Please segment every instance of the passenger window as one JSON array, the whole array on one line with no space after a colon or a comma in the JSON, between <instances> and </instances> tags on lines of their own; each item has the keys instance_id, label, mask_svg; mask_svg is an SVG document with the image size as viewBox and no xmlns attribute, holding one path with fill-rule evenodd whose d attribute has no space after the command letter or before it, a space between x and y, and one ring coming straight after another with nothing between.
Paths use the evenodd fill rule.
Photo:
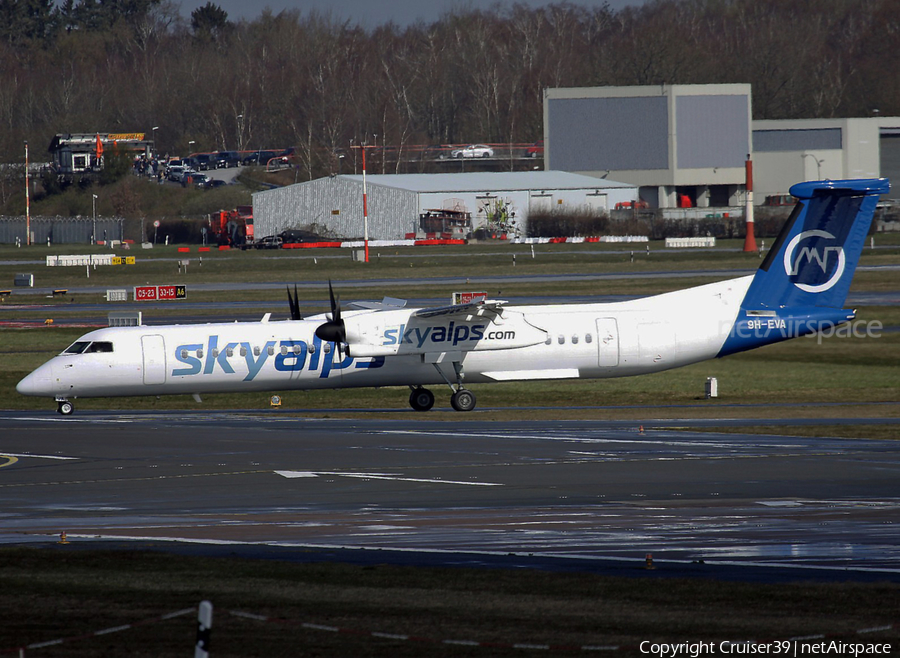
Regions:
<instances>
[{"instance_id":1,"label":"passenger window","mask_svg":"<svg viewBox=\"0 0 900 658\"><path fill-rule=\"evenodd\" d=\"M592 335L589 333L585 335L585 342L588 343L592 343Z\"/></svg>"},{"instance_id":2,"label":"passenger window","mask_svg":"<svg viewBox=\"0 0 900 658\"><path fill-rule=\"evenodd\" d=\"M579 342L579 338L577 334L576 334L572 336L572 342L573 344L577 344Z\"/></svg>"},{"instance_id":3,"label":"passenger window","mask_svg":"<svg viewBox=\"0 0 900 658\"><path fill-rule=\"evenodd\" d=\"M558 338L558 343L561 345L565 344L565 338L563 335L559 335Z\"/></svg>"},{"instance_id":4,"label":"passenger window","mask_svg":"<svg viewBox=\"0 0 900 658\"><path fill-rule=\"evenodd\" d=\"M294 344L293 347L293 353L298 356L301 352L301 346L298 344Z\"/></svg>"},{"instance_id":5,"label":"passenger window","mask_svg":"<svg viewBox=\"0 0 900 658\"><path fill-rule=\"evenodd\" d=\"M233 348L229 348L226 348L226 356L228 357L232 357L233 355Z\"/></svg>"},{"instance_id":6,"label":"passenger window","mask_svg":"<svg viewBox=\"0 0 900 658\"><path fill-rule=\"evenodd\" d=\"M259 346L255 346L253 350L254 356L259 356L260 354L260 348Z\"/></svg>"},{"instance_id":7,"label":"passenger window","mask_svg":"<svg viewBox=\"0 0 900 658\"><path fill-rule=\"evenodd\" d=\"M286 356L288 354L288 350L287 346L282 345L280 349L280 352L282 356Z\"/></svg>"},{"instance_id":8,"label":"passenger window","mask_svg":"<svg viewBox=\"0 0 900 658\"><path fill-rule=\"evenodd\" d=\"M552 337L548 334L546 339L545 341L545 345L549 345L552 344Z\"/></svg>"},{"instance_id":9,"label":"passenger window","mask_svg":"<svg viewBox=\"0 0 900 658\"><path fill-rule=\"evenodd\" d=\"M274 355L274 347L270 345L271 346L267 346L267 354L270 356Z\"/></svg>"},{"instance_id":10,"label":"passenger window","mask_svg":"<svg viewBox=\"0 0 900 658\"><path fill-rule=\"evenodd\" d=\"M204 353L202 348L197 350L197 356L198 358L202 358Z\"/></svg>"},{"instance_id":11,"label":"passenger window","mask_svg":"<svg viewBox=\"0 0 900 658\"><path fill-rule=\"evenodd\" d=\"M240 350L240 355L241 357L245 357L247 354L247 348L242 346Z\"/></svg>"},{"instance_id":12,"label":"passenger window","mask_svg":"<svg viewBox=\"0 0 900 658\"><path fill-rule=\"evenodd\" d=\"M332 348L330 343L325 343L323 346L323 350L325 354L326 354L330 353Z\"/></svg>"},{"instance_id":13,"label":"passenger window","mask_svg":"<svg viewBox=\"0 0 900 658\"><path fill-rule=\"evenodd\" d=\"M212 352L212 356L213 358L217 358L219 355L219 350L217 349L213 349Z\"/></svg>"},{"instance_id":14,"label":"passenger window","mask_svg":"<svg viewBox=\"0 0 900 658\"><path fill-rule=\"evenodd\" d=\"M186 349L182 349L181 352L181 358L182 360L186 359L188 355L188 351Z\"/></svg>"},{"instance_id":15,"label":"passenger window","mask_svg":"<svg viewBox=\"0 0 900 658\"><path fill-rule=\"evenodd\" d=\"M308 351L311 355L316 353L316 345L312 343L308 345Z\"/></svg>"}]
</instances>

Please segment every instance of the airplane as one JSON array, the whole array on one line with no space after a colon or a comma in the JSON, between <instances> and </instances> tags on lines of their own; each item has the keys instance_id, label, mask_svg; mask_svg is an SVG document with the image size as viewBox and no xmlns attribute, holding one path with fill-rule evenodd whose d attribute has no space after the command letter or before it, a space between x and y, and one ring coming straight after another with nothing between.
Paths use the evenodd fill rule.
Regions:
<instances>
[{"instance_id":1,"label":"airplane","mask_svg":"<svg viewBox=\"0 0 900 658\"><path fill-rule=\"evenodd\" d=\"M331 312L302 319L295 285L293 298L288 290L291 319L271 321L268 312L260 322L247 322L102 328L86 334L19 382L16 390L22 395L54 397L63 416L74 412L72 399L92 397L191 394L199 401L204 393L398 386L410 387L409 405L418 412L432 409L436 398L428 386L448 385L452 409L471 412L477 399L467 385L508 381L622 377L657 372L749 350L847 323L855 318L855 311L842 308L880 196L891 190L887 178L801 182L789 190L799 201L755 274L625 302L518 306L486 299L434 308L407 308L402 300L387 298L343 310L329 282Z\"/></svg>"}]
</instances>

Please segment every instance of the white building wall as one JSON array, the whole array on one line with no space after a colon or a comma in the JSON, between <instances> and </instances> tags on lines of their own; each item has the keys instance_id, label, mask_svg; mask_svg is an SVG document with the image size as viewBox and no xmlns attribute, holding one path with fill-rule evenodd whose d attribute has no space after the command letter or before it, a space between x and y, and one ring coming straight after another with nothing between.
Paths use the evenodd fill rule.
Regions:
<instances>
[{"instance_id":1,"label":"white building wall","mask_svg":"<svg viewBox=\"0 0 900 658\"><path fill-rule=\"evenodd\" d=\"M754 150L754 200L756 204L763 204L767 196L787 193L791 185L798 182L825 179L871 178L880 176L879 119L864 118L847 119L769 120L753 121L753 131L781 131L792 134L791 142L796 141L797 146L791 150ZM840 148L802 148L803 136L824 130L840 130ZM810 144L816 141L811 137Z\"/></svg>"}]
</instances>

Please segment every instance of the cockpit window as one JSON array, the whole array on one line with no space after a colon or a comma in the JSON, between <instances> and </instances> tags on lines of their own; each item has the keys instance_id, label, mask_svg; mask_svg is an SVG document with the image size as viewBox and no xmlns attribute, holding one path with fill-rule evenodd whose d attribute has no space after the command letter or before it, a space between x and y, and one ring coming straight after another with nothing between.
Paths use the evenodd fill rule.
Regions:
<instances>
[{"instance_id":1,"label":"cockpit window","mask_svg":"<svg viewBox=\"0 0 900 658\"><path fill-rule=\"evenodd\" d=\"M81 354L87 349L91 342L84 342L80 341L74 343L65 350L64 350L63 354Z\"/></svg>"},{"instance_id":2,"label":"cockpit window","mask_svg":"<svg viewBox=\"0 0 900 658\"><path fill-rule=\"evenodd\" d=\"M87 350L84 351L87 353L113 353L113 343L106 341L94 341Z\"/></svg>"},{"instance_id":3,"label":"cockpit window","mask_svg":"<svg viewBox=\"0 0 900 658\"><path fill-rule=\"evenodd\" d=\"M74 343L63 352L63 354L103 353L109 353L113 352L113 346L112 342L106 341L96 341L92 342L84 341L79 341Z\"/></svg>"}]
</instances>

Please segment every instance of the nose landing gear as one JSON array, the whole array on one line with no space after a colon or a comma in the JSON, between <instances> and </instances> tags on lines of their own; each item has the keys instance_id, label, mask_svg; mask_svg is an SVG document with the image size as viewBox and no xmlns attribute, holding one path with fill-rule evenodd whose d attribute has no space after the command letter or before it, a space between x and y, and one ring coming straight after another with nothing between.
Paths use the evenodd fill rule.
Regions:
<instances>
[{"instance_id":1,"label":"nose landing gear","mask_svg":"<svg viewBox=\"0 0 900 658\"><path fill-rule=\"evenodd\" d=\"M74 405L68 400L64 398L57 398L58 407L56 412L62 415L71 415L74 411Z\"/></svg>"}]
</instances>

